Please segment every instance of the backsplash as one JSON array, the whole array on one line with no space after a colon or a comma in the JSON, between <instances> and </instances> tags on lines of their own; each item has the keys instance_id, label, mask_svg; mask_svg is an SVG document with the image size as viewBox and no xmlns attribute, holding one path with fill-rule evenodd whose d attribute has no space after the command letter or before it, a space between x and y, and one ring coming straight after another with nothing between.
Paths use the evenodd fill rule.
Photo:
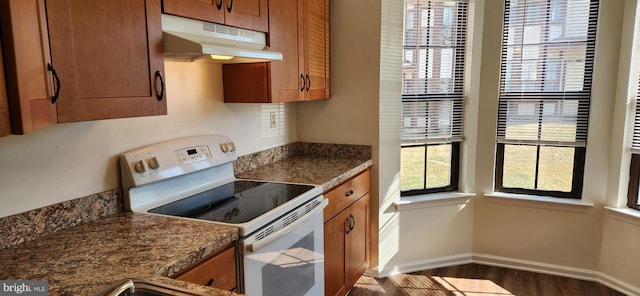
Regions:
<instances>
[{"instance_id":1,"label":"backsplash","mask_svg":"<svg viewBox=\"0 0 640 296\"><path fill-rule=\"evenodd\" d=\"M37 209L6 217L0 218L0 249L36 239L44 235L103 217L114 215L123 212L123 203L122 194L120 189L116 189L103 192Z\"/></svg>"},{"instance_id":2,"label":"backsplash","mask_svg":"<svg viewBox=\"0 0 640 296\"><path fill-rule=\"evenodd\" d=\"M289 157L310 156L324 158L341 158L364 159L371 159L371 146L367 145L328 144L320 143L316 143L296 142L246 155L240 157L234 163L234 174L238 175L247 171L275 162L282 160Z\"/></svg>"}]
</instances>

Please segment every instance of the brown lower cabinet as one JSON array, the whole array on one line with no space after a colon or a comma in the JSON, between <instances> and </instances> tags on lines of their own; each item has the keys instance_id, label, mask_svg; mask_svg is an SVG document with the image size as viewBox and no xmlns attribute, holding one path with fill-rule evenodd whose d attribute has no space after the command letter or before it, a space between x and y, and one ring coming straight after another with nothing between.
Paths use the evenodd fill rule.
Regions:
<instances>
[{"instance_id":1,"label":"brown lower cabinet","mask_svg":"<svg viewBox=\"0 0 640 296\"><path fill-rule=\"evenodd\" d=\"M229 291L236 290L237 285L236 280L235 249L234 245L229 245L221 251L197 263L193 266L177 274L176 279L184 281L212 287Z\"/></svg>"},{"instance_id":2,"label":"brown lower cabinet","mask_svg":"<svg viewBox=\"0 0 640 296\"><path fill-rule=\"evenodd\" d=\"M325 295L338 296L346 295L351 288L368 267L369 263L370 245L370 172L367 170L324 194L329 201L329 205L325 209L324 215L325 287Z\"/></svg>"}]
</instances>

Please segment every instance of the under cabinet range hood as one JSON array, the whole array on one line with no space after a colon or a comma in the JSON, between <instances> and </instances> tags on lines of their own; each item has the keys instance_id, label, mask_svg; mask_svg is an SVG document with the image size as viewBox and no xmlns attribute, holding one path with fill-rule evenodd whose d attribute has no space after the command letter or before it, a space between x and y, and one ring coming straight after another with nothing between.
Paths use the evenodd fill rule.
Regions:
<instances>
[{"instance_id":1,"label":"under cabinet range hood","mask_svg":"<svg viewBox=\"0 0 640 296\"><path fill-rule=\"evenodd\" d=\"M239 63L278 60L282 60L282 53L270 51L266 45L266 34L262 32L252 31L244 29L190 19L171 15L163 14L162 21L164 52L166 58L192 61L201 58L209 58L216 62L223 63Z\"/></svg>"}]
</instances>

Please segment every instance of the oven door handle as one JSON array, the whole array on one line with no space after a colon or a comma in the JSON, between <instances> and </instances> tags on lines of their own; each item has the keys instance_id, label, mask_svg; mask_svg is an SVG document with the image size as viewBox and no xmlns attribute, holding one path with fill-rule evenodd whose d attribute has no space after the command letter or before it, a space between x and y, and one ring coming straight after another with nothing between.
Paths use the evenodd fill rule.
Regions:
<instances>
[{"instance_id":1,"label":"oven door handle","mask_svg":"<svg viewBox=\"0 0 640 296\"><path fill-rule=\"evenodd\" d=\"M314 216L320 212L328 205L329 201L328 199L324 199L321 203L302 217L298 219L281 229L271 234L260 240L246 246L246 250L250 252L255 252L277 240L291 232L307 222L310 218Z\"/></svg>"}]
</instances>

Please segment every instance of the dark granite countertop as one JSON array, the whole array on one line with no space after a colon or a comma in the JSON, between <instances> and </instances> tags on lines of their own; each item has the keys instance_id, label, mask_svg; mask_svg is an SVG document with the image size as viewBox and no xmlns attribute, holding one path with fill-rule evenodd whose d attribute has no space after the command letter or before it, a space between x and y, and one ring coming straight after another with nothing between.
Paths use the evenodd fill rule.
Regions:
<instances>
[{"instance_id":1,"label":"dark granite countertop","mask_svg":"<svg viewBox=\"0 0 640 296\"><path fill-rule=\"evenodd\" d=\"M47 280L49 285L49 295L93 295L105 289L114 283L126 278L138 278L167 277L185 268L237 239L238 233L236 228L223 226L202 222L143 214L124 213L119 215L101 218L90 222L49 234L38 239L0 250L0 279ZM220 295L230 295L229 292L220 291Z\"/></svg>"},{"instance_id":2,"label":"dark granite countertop","mask_svg":"<svg viewBox=\"0 0 640 296\"><path fill-rule=\"evenodd\" d=\"M344 181L358 174L372 165L372 159L354 158L324 158L309 156L294 156L235 175L239 178L261 180L265 180L309 184L323 187L324 192L338 185Z\"/></svg>"}]
</instances>

